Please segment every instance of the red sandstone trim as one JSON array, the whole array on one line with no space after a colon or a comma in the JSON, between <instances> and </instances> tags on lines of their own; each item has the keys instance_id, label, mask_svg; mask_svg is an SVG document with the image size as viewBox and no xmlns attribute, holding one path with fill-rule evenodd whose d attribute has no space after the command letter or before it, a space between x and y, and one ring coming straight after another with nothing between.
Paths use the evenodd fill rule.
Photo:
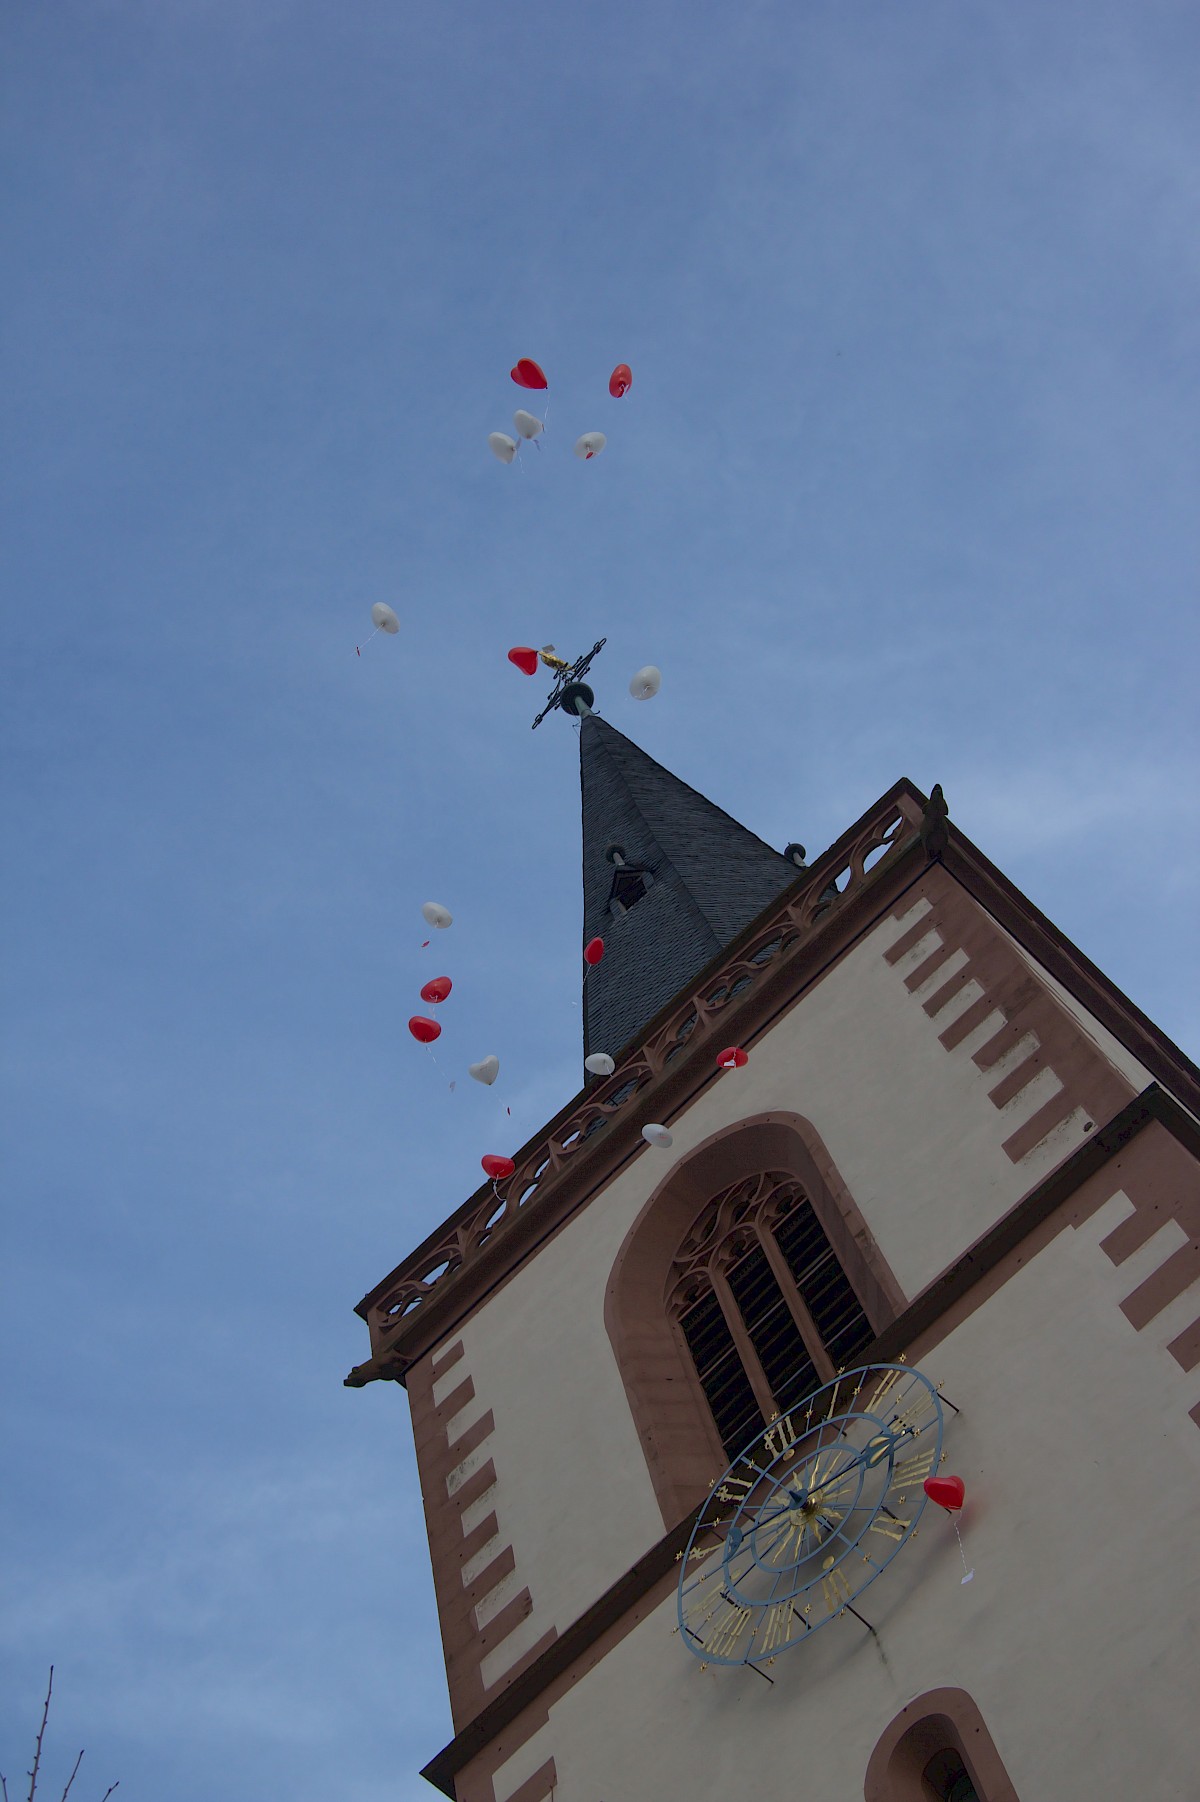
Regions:
<instances>
[{"instance_id":1,"label":"red sandstone trim","mask_svg":"<svg viewBox=\"0 0 1200 1802\"><path fill-rule=\"evenodd\" d=\"M453 1720L457 1726L479 1714L527 1664L529 1657L543 1654L556 1637L553 1628L495 1684L485 1690L481 1664L532 1611L532 1597L527 1586L507 1601L481 1630L475 1611L517 1568L512 1545L499 1546L486 1567L468 1584L462 1579L465 1564L501 1535L495 1510L465 1533L462 1516L498 1483L494 1462L488 1457L451 1493L447 1481L468 1457L485 1446L496 1428L492 1412L488 1409L450 1444L448 1430L452 1421L476 1397L472 1377L466 1375L439 1405L432 1401L435 1377L453 1368L463 1357L461 1341L438 1358L425 1358L409 1372L408 1386Z\"/></svg>"},{"instance_id":2,"label":"red sandstone trim","mask_svg":"<svg viewBox=\"0 0 1200 1802\"><path fill-rule=\"evenodd\" d=\"M552 1757L508 1798L508 1802L544 1802L552 1795L557 1783L557 1774L554 1760Z\"/></svg>"},{"instance_id":3,"label":"red sandstone trim","mask_svg":"<svg viewBox=\"0 0 1200 1802\"><path fill-rule=\"evenodd\" d=\"M463 1358L464 1352L463 1342L459 1340L432 1358L431 1375L433 1382L437 1382L448 1368Z\"/></svg>"},{"instance_id":4,"label":"red sandstone trim","mask_svg":"<svg viewBox=\"0 0 1200 1802\"><path fill-rule=\"evenodd\" d=\"M470 1606L474 1607L494 1590L503 1578L515 1571L515 1555L512 1546L506 1546L484 1569L470 1585L464 1586L464 1593ZM495 1520L494 1514L490 1519Z\"/></svg>"},{"instance_id":5,"label":"red sandstone trim","mask_svg":"<svg viewBox=\"0 0 1200 1802\"><path fill-rule=\"evenodd\" d=\"M484 1654L494 1650L533 1610L532 1596L526 1587L498 1612L478 1634L478 1644Z\"/></svg>"},{"instance_id":6,"label":"red sandstone trim","mask_svg":"<svg viewBox=\"0 0 1200 1802\"><path fill-rule=\"evenodd\" d=\"M1136 1330L1141 1330L1182 1293L1200 1279L1200 1245L1193 1241L1179 1247L1121 1304L1122 1311Z\"/></svg>"},{"instance_id":7,"label":"red sandstone trim","mask_svg":"<svg viewBox=\"0 0 1200 1802\"><path fill-rule=\"evenodd\" d=\"M919 989L938 963L958 953L966 958L953 977L924 1001L923 1010L933 1021L968 984L976 983L983 993L938 1038L952 1054L967 1035L995 1015L1001 1022L972 1057L977 1068L987 1072L1026 1038L1033 1047L1015 1068L1002 1074L987 1093L998 1110L1012 1102L1042 1071L1050 1071L1060 1087L1005 1140L1003 1148L1010 1160L1018 1164L1078 1110L1094 1121L1111 1117L1134 1095L1133 1087L1113 1066L1043 982L1039 981L997 923L959 883L935 864L914 891L931 902L930 907L883 956L894 967L911 947L933 933L940 947L903 979L910 992ZM899 919L913 906L914 892L891 911Z\"/></svg>"},{"instance_id":8,"label":"red sandstone trim","mask_svg":"<svg viewBox=\"0 0 1200 1802\"><path fill-rule=\"evenodd\" d=\"M493 1413L489 1410L467 1429L463 1433L447 1451L446 1457L451 1469L457 1468L494 1430L495 1425Z\"/></svg>"},{"instance_id":9,"label":"red sandstone trim","mask_svg":"<svg viewBox=\"0 0 1200 1802\"><path fill-rule=\"evenodd\" d=\"M491 1511L478 1525L465 1535L460 1544L456 1549L456 1554L459 1564L465 1564L499 1533L498 1521L495 1513Z\"/></svg>"},{"instance_id":10,"label":"red sandstone trim","mask_svg":"<svg viewBox=\"0 0 1200 1802\"><path fill-rule=\"evenodd\" d=\"M1185 1372L1192 1370L1200 1363L1200 1317L1193 1324L1182 1332L1168 1345L1167 1350Z\"/></svg>"}]
</instances>

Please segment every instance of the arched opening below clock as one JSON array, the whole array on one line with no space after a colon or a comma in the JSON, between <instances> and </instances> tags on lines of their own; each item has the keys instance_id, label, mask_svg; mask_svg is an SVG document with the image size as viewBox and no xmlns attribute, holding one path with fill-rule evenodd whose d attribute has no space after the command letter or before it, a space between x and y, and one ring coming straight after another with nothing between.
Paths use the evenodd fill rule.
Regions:
<instances>
[{"instance_id":1,"label":"arched opening below clock","mask_svg":"<svg viewBox=\"0 0 1200 1802\"><path fill-rule=\"evenodd\" d=\"M899 1713L882 1734L869 1761L864 1784L864 1802L1020 1802L981 1712L969 1694L962 1689L946 1688L924 1693Z\"/></svg>"}]
</instances>

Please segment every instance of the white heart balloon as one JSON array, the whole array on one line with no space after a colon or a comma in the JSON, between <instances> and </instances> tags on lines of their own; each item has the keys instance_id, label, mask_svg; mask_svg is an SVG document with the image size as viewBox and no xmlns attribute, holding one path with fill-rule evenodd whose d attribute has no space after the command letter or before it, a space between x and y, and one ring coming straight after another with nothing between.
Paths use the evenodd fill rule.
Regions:
<instances>
[{"instance_id":1,"label":"white heart balloon","mask_svg":"<svg viewBox=\"0 0 1200 1802\"><path fill-rule=\"evenodd\" d=\"M607 442L606 435L601 432L589 432L582 435L576 442L574 446L574 455L583 460L590 459L604 450Z\"/></svg>"},{"instance_id":2,"label":"white heart balloon","mask_svg":"<svg viewBox=\"0 0 1200 1802\"><path fill-rule=\"evenodd\" d=\"M391 608L382 602L376 602L371 609L371 617L375 626L387 633L394 635L399 632L399 621L397 616Z\"/></svg>"},{"instance_id":3,"label":"white heart balloon","mask_svg":"<svg viewBox=\"0 0 1200 1802\"><path fill-rule=\"evenodd\" d=\"M468 1066L468 1073L474 1080L489 1086L494 1083L498 1075L500 1065L498 1057L494 1055L490 1055L477 1062Z\"/></svg>"},{"instance_id":4,"label":"white heart balloon","mask_svg":"<svg viewBox=\"0 0 1200 1802\"><path fill-rule=\"evenodd\" d=\"M615 1072L615 1061L610 1055L603 1053L594 1053L585 1058L584 1067L590 1073L600 1076L609 1076Z\"/></svg>"},{"instance_id":5,"label":"white heart balloon","mask_svg":"<svg viewBox=\"0 0 1200 1802\"><path fill-rule=\"evenodd\" d=\"M448 928L452 923L453 917L447 908L438 903L430 901L423 904L421 908L421 912L424 919L429 926L441 929Z\"/></svg>"},{"instance_id":6,"label":"white heart balloon","mask_svg":"<svg viewBox=\"0 0 1200 1802\"><path fill-rule=\"evenodd\" d=\"M673 1135L662 1124L648 1124L642 1128L642 1137L646 1142L655 1147L664 1149L673 1146Z\"/></svg>"},{"instance_id":7,"label":"white heart balloon","mask_svg":"<svg viewBox=\"0 0 1200 1802\"><path fill-rule=\"evenodd\" d=\"M530 441L537 438L543 430L543 421L522 408L514 411L513 420L517 431L522 438Z\"/></svg>"},{"instance_id":8,"label":"white heart balloon","mask_svg":"<svg viewBox=\"0 0 1200 1802\"><path fill-rule=\"evenodd\" d=\"M640 700L651 698L659 692L661 685L661 671L655 666L645 666L636 672L629 685L629 691L633 698Z\"/></svg>"},{"instance_id":9,"label":"white heart balloon","mask_svg":"<svg viewBox=\"0 0 1200 1802\"><path fill-rule=\"evenodd\" d=\"M511 463L516 455L518 447L515 441L509 435L498 432L494 432L489 435L488 440L489 447L497 458L504 463Z\"/></svg>"}]
</instances>

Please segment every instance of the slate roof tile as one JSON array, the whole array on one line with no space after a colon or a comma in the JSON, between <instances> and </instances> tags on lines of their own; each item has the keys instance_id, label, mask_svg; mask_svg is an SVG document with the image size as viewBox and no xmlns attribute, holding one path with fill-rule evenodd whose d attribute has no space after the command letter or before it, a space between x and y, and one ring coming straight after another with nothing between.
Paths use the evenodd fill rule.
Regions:
<instances>
[{"instance_id":1,"label":"slate roof tile","mask_svg":"<svg viewBox=\"0 0 1200 1802\"><path fill-rule=\"evenodd\" d=\"M605 940L605 957L588 972L584 986L584 1055L603 1050L615 1055L797 876L796 866L703 796L672 774L600 717L592 713L581 720L580 743L583 834L584 944L597 935ZM646 866L654 880L627 913L614 916L608 906L614 871L604 852L613 843L620 845L628 862Z\"/></svg>"}]
</instances>

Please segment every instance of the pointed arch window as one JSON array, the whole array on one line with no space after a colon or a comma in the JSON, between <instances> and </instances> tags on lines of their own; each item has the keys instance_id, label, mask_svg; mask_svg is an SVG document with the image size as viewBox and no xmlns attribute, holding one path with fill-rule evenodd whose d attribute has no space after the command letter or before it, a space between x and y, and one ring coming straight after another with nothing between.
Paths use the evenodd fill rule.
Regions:
<instances>
[{"instance_id":1,"label":"pointed arch window","mask_svg":"<svg viewBox=\"0 0 1200 1802\"><path fill-rule=\"evenodd\" d=\"M732 1456L774 1414L794 1406L851 1363L875 1336L875 1328L801 1184L786 1172L767 1169L721 1190L706 1206L679 1246L669 1270L666 1299L668 1312L683 1339L726 1451Z\"/></svg>"},{"instance_id":2,"label":"pointed arch window","mask_svg":"<svg viewBox=\"0 0 1200 1802\"><path fill-rule=\"evenodd\" d=\"M909 1303L813 1122L796 1113L775 1109L730 1123L671 1165L630 1226L611 1267L605 1295L605 1323L665 1528L671 1528L706 1494L726 1448L753 1435L759 1422L855 1362Z\"/></svg>"}]
</instances>

